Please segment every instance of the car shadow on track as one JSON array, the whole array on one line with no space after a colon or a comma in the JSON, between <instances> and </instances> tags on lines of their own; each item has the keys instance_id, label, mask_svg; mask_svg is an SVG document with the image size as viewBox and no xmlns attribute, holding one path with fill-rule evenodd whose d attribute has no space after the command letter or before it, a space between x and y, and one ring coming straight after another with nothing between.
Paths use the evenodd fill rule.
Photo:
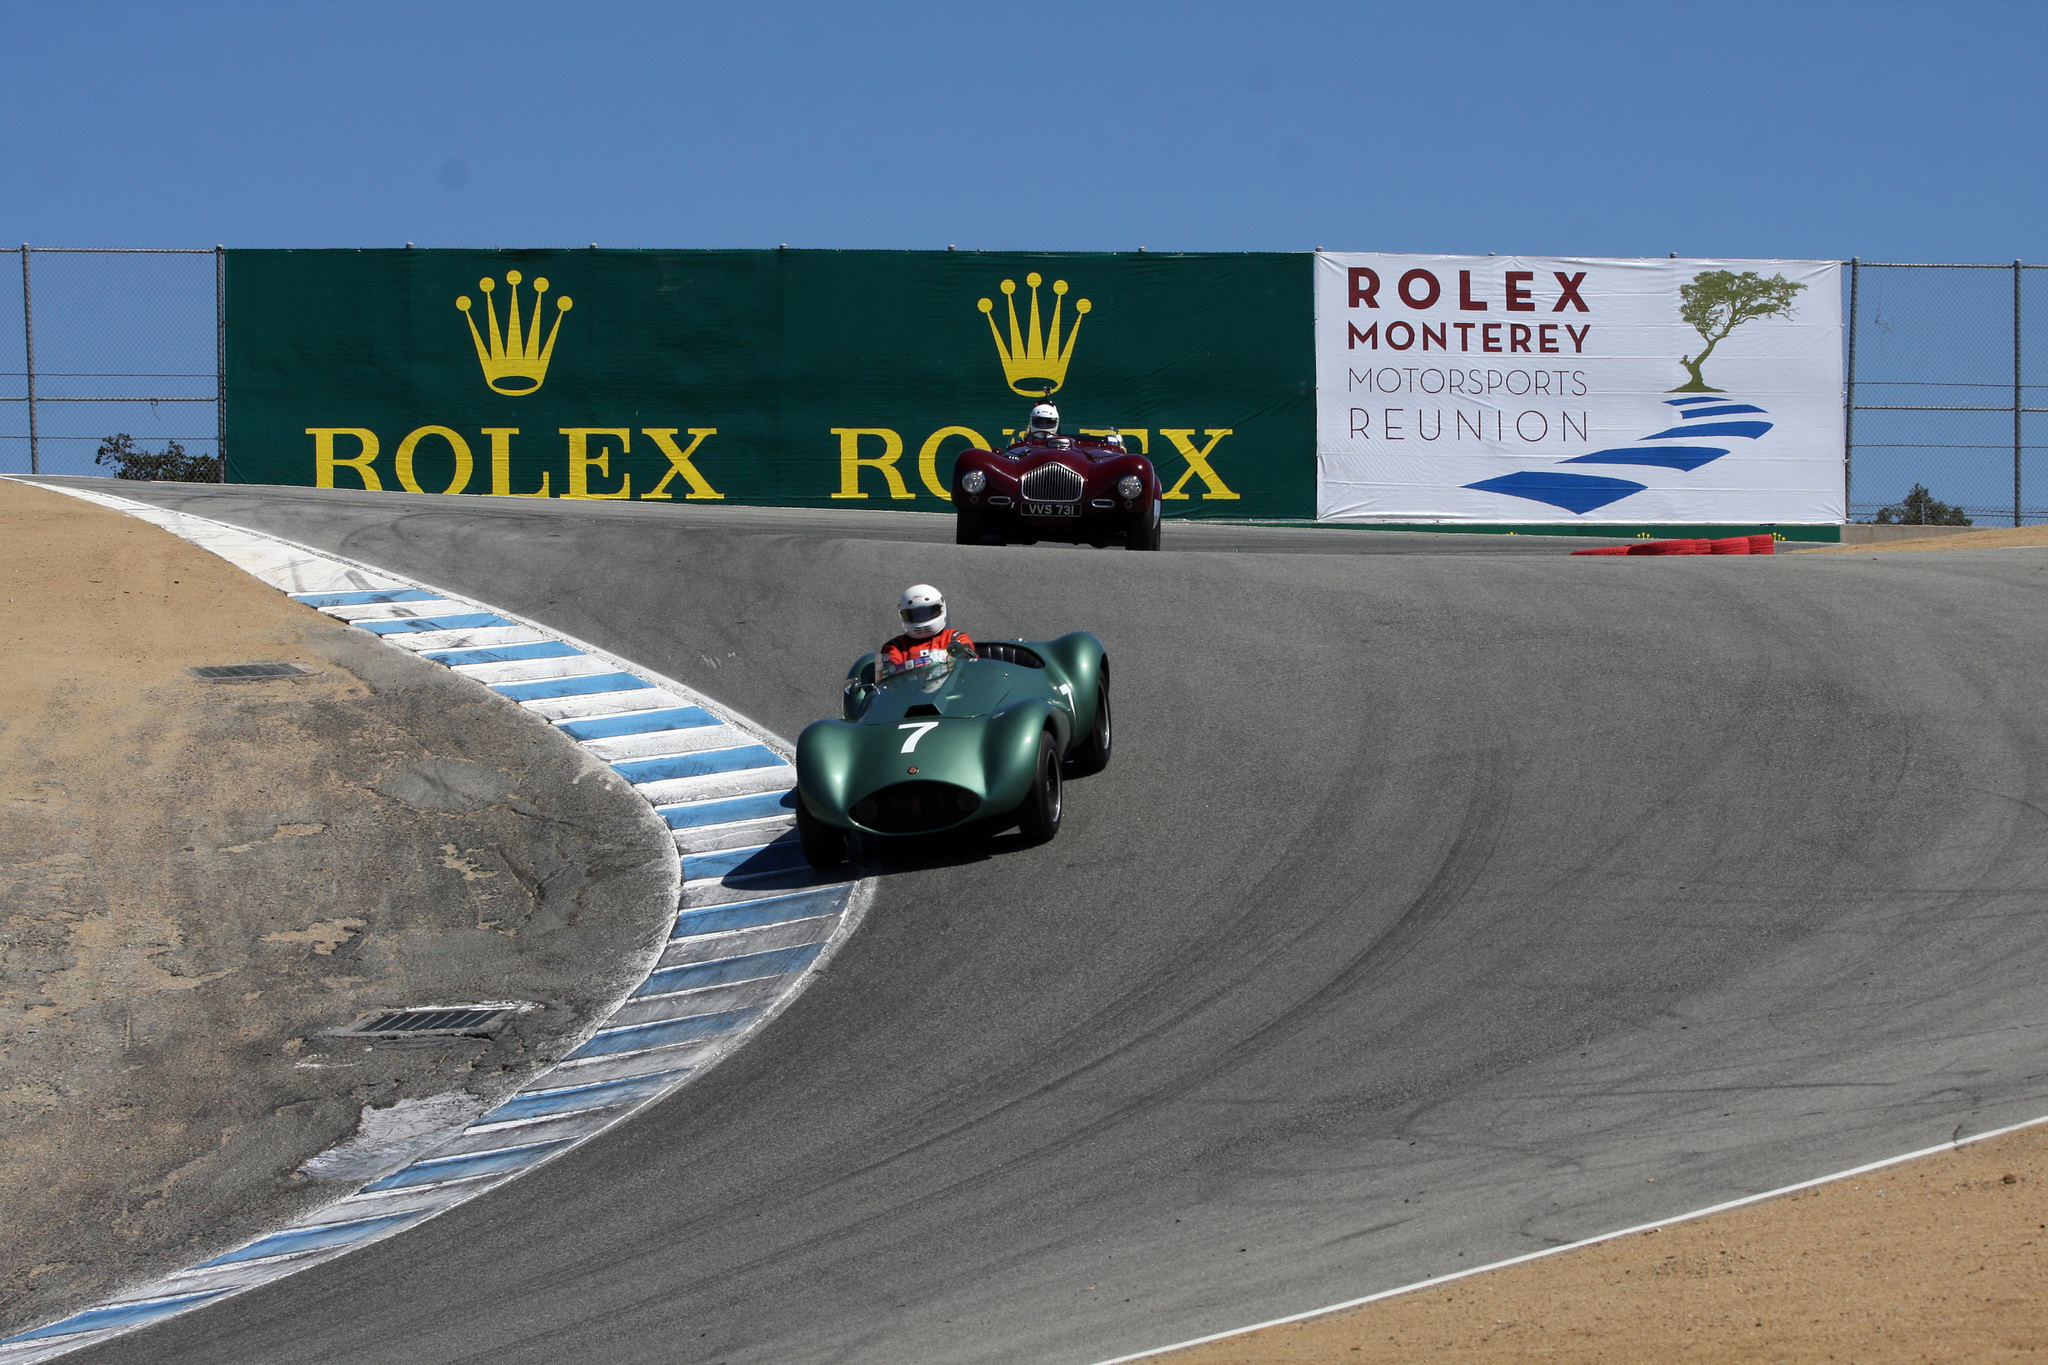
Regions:
<instances>
[{"instance_id":1,"label":"car shadow on track","mask_svg":"<svg viewBox=\"0 0 2048 1365\"><path fill-rule=\"evenodd\" d=\"M852 858L861 875L884 875L978 864L1038 847L1014 827L1004 831L978 832L971 829L910 838L879 839L856 836Z\"/></svg>"}]
</instances>

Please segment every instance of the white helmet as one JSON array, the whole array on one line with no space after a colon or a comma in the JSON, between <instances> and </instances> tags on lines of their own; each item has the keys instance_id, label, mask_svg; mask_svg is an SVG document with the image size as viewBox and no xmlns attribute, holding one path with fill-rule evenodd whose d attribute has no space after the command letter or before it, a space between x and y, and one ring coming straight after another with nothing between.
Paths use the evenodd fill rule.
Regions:
<instances>
[{"instance_id":1,"label":"white helmet","mask_svg":"<svg viewBox=\"0 0 2048 1365\"><path fill-rule=\"evenodd\" d=\"M1043 402L1035 405L1030 414L1026 435L1035 438L1049 438L1058 434L1059 428L1059 415L1057 409L1052 404Z\"/></svg>"},{"instance_id":2,"label":"white helmet","mask_svg":"<svg viewBox=\"0 0 2048 1365\"><path fill-rule=\"evenodd\" d=\"M919 584L907 588L900 598L898 611L907 634L916 639L926 639L936 635L946 628L946 609L943 595L934 586Z\"/></svg>"}]
</instances>

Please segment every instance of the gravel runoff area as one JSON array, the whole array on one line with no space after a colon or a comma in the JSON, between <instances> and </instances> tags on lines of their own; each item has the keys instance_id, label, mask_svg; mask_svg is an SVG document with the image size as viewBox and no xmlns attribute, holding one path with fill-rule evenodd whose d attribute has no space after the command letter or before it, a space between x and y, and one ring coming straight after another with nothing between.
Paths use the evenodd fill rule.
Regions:
<instances>
[{"instance_id":1,"label":"gravel runoff area","mask_svg":"<svg viewBox=\"0 0 2048 1365\"><path fill-rule=\"evenodd\" d=\"M623 782L572 743L482 688L299 605L214 556L152 526L55 492L0 480L0 1029L0 1335L65 1315L121 1286L197 1261L400 1164L513 1089L628 988L659 943L675 901L679 866L667 831ZM495 1037L398 1048L327 1035L377 1008L510 1000L531 1004ZM260 682L202 682L190 667L258 662L297 663L311 676Z\"/></svg>"},{"instance_id":2,"label":"gravel runoff area","mask_svg":"<svg viewBox=\"0 0 2048 1365\"><path fill-rule=\"evenodd\" d=\"M1323 1365L1327 1362L1433 1362L1437 1365L1506 1365L1510 1362L1825 1362L2036 1360L2048 1349L2048 1125L2039 1125L1927 1158L1826 1184L1725 1214L1644 1232L1376 1302L1363 1308L1151 1357L1162 1365Z\"/></svg>"}]
</instances>

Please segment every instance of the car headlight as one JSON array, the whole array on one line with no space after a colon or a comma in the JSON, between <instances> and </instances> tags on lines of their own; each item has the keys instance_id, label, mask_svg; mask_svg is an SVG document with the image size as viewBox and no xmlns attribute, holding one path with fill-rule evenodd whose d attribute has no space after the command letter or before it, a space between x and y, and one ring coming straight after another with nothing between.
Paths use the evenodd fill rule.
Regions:
<instances>
[{"instance_id":1,"label":"car headlight","mask_svg":"<svg viewBox=\"0 0 2048 1365\"><path fill-rule=\"evenodd\" d=\"M960 484L961 488L970 495L978 495L984 490L987 484L986 474L979 470L970 470L961 477Z\"/></svg>"},{"instance_id":2,"label":"car headlight","mask_svg":"<svg viewBox=\"0 0 2048 1365\"><path fill-rule=\"evenodd\" d=\"M1139 476L1133 475L1125 475L1118 481L1117 490L1121 497L1127 500L1136 499L1143 490L1143 482Z\"/></svg>"}]
</instances>

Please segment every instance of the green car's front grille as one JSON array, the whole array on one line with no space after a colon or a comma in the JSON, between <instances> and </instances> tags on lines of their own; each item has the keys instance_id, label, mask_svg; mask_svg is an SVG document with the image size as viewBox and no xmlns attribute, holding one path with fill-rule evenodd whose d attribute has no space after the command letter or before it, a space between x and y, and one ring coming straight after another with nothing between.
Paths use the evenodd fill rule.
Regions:
<instances>
[{"instance_id":1,"label":"green car's front grille","mask_svg":"<svg viewBox=\"0 0 2048 1365\"><path fill-rule=\"evenodd\" d=\"M897 784L873 793L854 804L849 813L857 824L881 834L911 834L947 828L971 817L979 807L980 799L966 789L945 782L917 781Z\"/></svg>"}]
</instances>

